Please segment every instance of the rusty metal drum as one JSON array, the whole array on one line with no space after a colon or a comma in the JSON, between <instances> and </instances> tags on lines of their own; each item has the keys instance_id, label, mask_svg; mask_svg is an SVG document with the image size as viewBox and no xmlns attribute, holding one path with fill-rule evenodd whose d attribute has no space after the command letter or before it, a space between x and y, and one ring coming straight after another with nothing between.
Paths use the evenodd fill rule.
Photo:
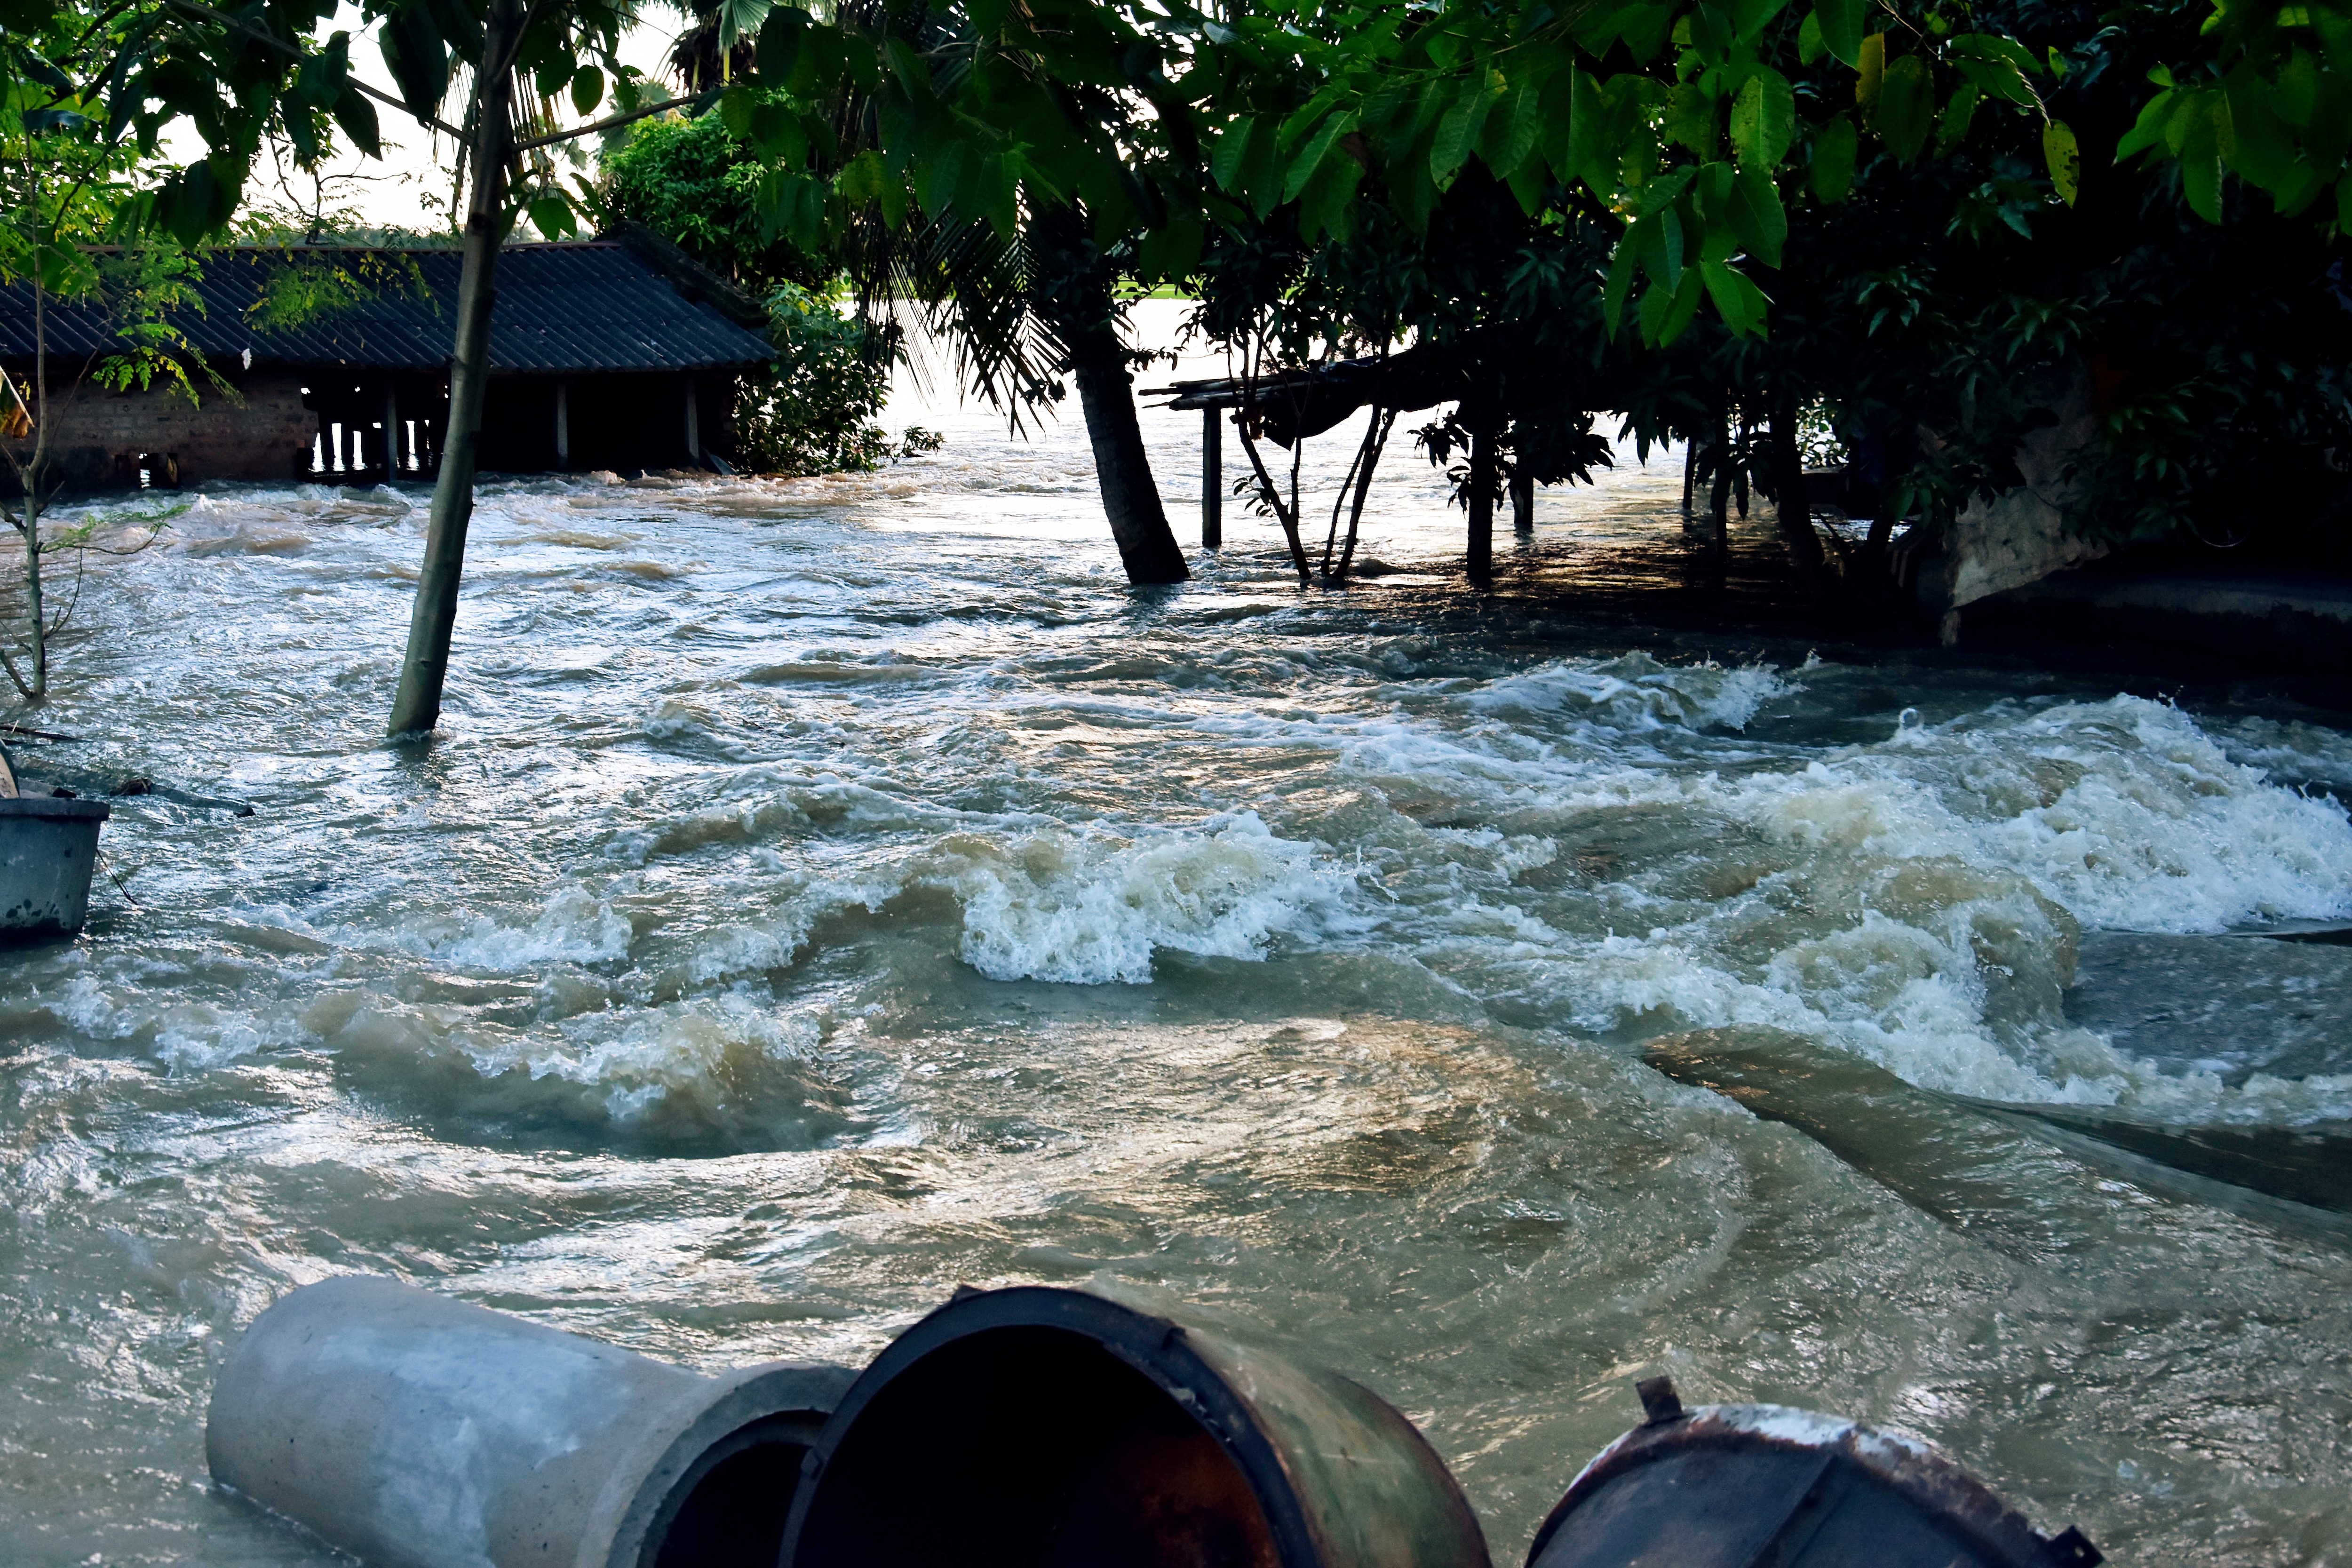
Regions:
<instances>
[{"instance_id":1,"label":"rusty metal drum","mask_svg":"<svg viewBox=\"0 0 2352 1568\"><path fill-rule=\"evenodd\" d=\"M1685 1412L1669 1381L1660 1377L1639 1385L1648 1421L1620 1437L1588 1465L1540 1527L1528 1558L1528 1568L2089 1568L2103 1558L2076 1529L2048 1537L1955 1461L1921 1439L1801 1409L1763 1405L1706 1406Z\"/></svg>"},{"instance_id":2,"label":"rusty metal drum","mask_svg":"<svg viewBox=\"0 0 2352 1568\"><path fill-rule=\"evenodd\" d=\"M791 1568L924 1568L939 1563L1065 1568L1116 1563L1126 1568L1489 1568L1480 1526L1450 1474L1412 1424L1376 1394L1342 1376L1299 1365L1228 1329L1066 1289L1019 1288L960 1295L894 1340L854 1384L811 1447L779 1561Z\"/></svg>"}]
</instances>

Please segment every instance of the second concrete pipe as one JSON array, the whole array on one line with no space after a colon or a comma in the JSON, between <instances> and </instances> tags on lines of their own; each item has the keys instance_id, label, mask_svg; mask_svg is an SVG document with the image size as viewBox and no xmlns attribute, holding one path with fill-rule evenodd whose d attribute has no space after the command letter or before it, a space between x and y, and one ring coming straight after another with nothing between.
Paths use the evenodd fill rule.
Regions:
<instances>
[{"instance_id":1,"label":"second concrete pipe","mask_svg":"<svg viewBox=\"0 0 2352 1568\"><path fill-rule=\"evenodd\" d=\"M214 1479L381 1568L772 1568L804 1454L853 1375L837 1368L778 1363L709 1376L383 1279L348 1276L293 1290L251 1324L221 1373L207 1416L207 1454Z\"/></svg>"}]
</instances>

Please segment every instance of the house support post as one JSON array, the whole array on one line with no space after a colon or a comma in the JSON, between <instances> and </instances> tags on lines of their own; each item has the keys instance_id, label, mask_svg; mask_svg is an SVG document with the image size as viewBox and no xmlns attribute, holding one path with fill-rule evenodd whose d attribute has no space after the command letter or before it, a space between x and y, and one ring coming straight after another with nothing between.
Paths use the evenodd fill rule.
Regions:
<instances>
[{"instance_id":1,"label":"house support post","mask_svg":"<svg viewBox=\"0 0 2352 1568\"><path fill-rule=\"evenodd\" d=\"M561 379L556 382L554 410L554 439L558 469L568 471L571 467L568 407L569 379Z\"/></svg>"},{"instance_id":2,"label":"house support post","mask_svg":"<svg viewBox=\"0 0 2352 1568\"><path fill-rule=\"evenodd\" d=\"M448 407L438 476L431 506L425 559L414 601L409 637L388 729L394 736L430 731L438 721L460 588L465 544L471 514L482 413L490 369L488 349L498 252L505 225L505 195L511 139L511 74L507 66L520 23L520 0L489 0L469 163L474 179L466 223Z\"/></svg>"},{"instance_id":3,"label":"house support post","mask_svg":"<svg viewBox=\"0 0 2352 1568\"><path fill-rule=\"evenodd\" d=\"M383 446L386 483L395 480L402 468L402 435L399 415L396 381L388 376L383 386L383 423L384 434Z\"/></svg>"},{"instance_id":4,"label":"house support post","mask_svg":"<svg viewBox=\"0 0 2352 1568\"><path fill-rule=\"evenodd\" d=\"M698 402L697 381L689 373L685 378L685 437L689 462L698 467L704 466L698 425Z\"/></svg>"},{"instance_id":5,"label":"house support post","mask_svg":"<svg viewBox=\"0 0 2352 1568\"><path fill-rule=\"evenodd\" d=\"M1203 410L1202 526L1202 544L1204 549L1217 549L1222 547L1222 508L1223 490L1222 473L1222 410L1214 406Z\"/></svg>"}]
</instances>

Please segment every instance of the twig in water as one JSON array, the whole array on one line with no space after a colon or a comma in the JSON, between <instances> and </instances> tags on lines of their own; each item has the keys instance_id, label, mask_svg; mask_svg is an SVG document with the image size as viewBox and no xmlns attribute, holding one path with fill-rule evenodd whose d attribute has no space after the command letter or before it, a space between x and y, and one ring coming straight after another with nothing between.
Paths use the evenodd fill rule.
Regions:
<instances>
[{"instance_id":1,"label":"twig in water","mask_svg":"<svg viewBox=\"0 0 2352 1568\"><path fill-rule=\"evenodd\" d=\"M101 852L99 858L99 863L123 898L135 909L145 909L143 905L130 893L121 877L116 874L109 858Z\"/></svg>"},{"instance_id":2,"label":"twig in water","mask_svg":"<svg viewBox=\"0 0 2352 1568\"><path fill-rule=\"evenodd\" d=\"M16 735L58 742L81 742L85 738L20 726L11 723L0 723L0 731Z\"/></svg>"}]
</instances>

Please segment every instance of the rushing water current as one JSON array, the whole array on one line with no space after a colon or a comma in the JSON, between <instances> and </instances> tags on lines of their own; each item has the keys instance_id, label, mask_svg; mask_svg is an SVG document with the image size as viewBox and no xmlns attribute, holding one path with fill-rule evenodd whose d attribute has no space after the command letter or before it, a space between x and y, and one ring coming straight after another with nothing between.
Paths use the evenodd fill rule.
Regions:
<instances>
[{"instance_id":1,"label":"rushing water current","mask_svg":"<svg viewBox=\"0 0 2352 1568\"><path fill-rule=\"evenodd\" d=\"M788 482L594 475L484 485L443 735L427 749L382 741L422 540L423 491L236 487L97 510L178 511L153 550L94 566L44 726L89 740L17 748L25 773L96 792L139 774L158 792L116 800L92 926L78 942L1 957L0 1510L11 1563L322 1563L315 1542L206 1489L200 1426L225 1344L278 1293L334 1272L372 1270L710 1366L783 1355L857 1362L959 1283L1066 1282L1192 1300L1287 1338L1411 1413L1463 1479L1505 1564L1587 1457L1637 1417L1630 1380L1665 1369L1686 1398L1794 1402L1911 1428L1943 1443L2050 1527L2078 1521L2116 1558L2149 1563L2352 1562L2352 1248L2329 1216L2079 1134L2100 1119L2240 1149L2298 1149L2352 1112L2352 948L2221 933L2352 916L2352 739L2291 713L2184 709L2094 684L1594 628L1476 599L1445 578L1456 532L1420 458L1392 457L1367 550L1396 572L1345 594L1294 590L1262 521L1228 511L1234 548L1179 590L1126 590L1070 424L1015 443L983 411L949 412L943 453L870 478ZM1596 493L1544 500L1548 534L1655 528L1679 471L1631 455ZM1197 493L1197 424L1151 415L1156 457L1184 531Z\"/></svg>"}]
</instances>

